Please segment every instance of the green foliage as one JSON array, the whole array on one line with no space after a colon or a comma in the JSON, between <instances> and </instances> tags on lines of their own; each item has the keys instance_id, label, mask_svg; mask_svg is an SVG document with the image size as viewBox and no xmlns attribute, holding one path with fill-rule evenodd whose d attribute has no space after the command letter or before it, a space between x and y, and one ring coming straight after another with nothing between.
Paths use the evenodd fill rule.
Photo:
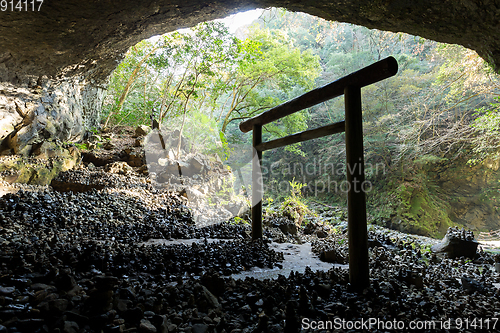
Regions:
<instances>
[{"instance_id":1,"label":"green foliage","mask_svg":"<svg viewBox=\"0 0 500 333\"><path fill-rule=\"evenodd\" d=\"M182 134L187 138L190 145L187 149L188 152L200 152L209 155L220 151L221 145L221 138L217 123L215 119L211 118L203 112L198 110L192 110L187 116L185 122L185 129ZM170 120L168 124L170 128L179 128L182 121L182 117L177 117Z\"/></svg>"},{"instance_id":2,"label":"green foliage","mask_svg":"<svg viewBox=\"0 0 500 333\"><path fill-rule=\"evenodd\" d=\"M310 212L310 211L300 190L308 184L297 183L294 178L289 184L291 188L290 191L290 195L286 197L281 205L281 214L290 218L295 221L296 224L300 225L303 220L305 215Z\"/></svg>"},{"instance_id":3,"label":"green foliage","mask_svg":"<svg viewBox=\"0 0 500 333\"><path fill-rule=\"evenodd\" d=\"M237 39L229 34L228 30L222 23L214 22L200 23L189 32L176 32L164 35L154 40L150 39L141 42L129 50L124 60L117 68L111 77L108 89L109 93L105 105L105 112L116 112L113 116L113 123L117 124L121 122L130 125L148 122L152 109L156 110L155 117L163 119L172 118L182 115L189 109L202 109L205 102L211 101L205 97L213 90L217 88L218 81L228 68L232 68L235 61L239 48ZM120 106L120 101L125 92L125 99Z\"/></svg>"},{"instance_id":4,"label":"green foliage","mask_svg":"<svg viewBox=\"0 0 500 333\"><path fill-rule=\"evenodd\" d=\"M471 125L476 130L476 136L472 139L473 145L472 151L475 153L475 158L470 159L467 163L474 165L487 158L498 159L498 150L500 147L500 103L490 103L490 108L482 107L476 110L475 116L477 117ZM500 102L500 97L496 100Z\"/></svg>"},{"instance_id":5,"label":"green foliage","mask_svg":"<svg viewBox=\"0 0 500 333\"><path fill-rule=\"evenodd\" d=\"M241 141L238 135L226 135L227 128L233 121L245 119L298 95L313 87L320 72L319 58L308 51L302 51L291 44L289 38L278 30L263 29L257 26L250 30L248 38L240 40L230 34L225 26L216 22L205 22L187 31L170 33L155 39L143 41L130 49L123 61L111 76L103 114L110 124L120 124L135 125L148 123L150 114L165 121L171 129L179 128L181 133L186 129L190 132L185 135L199 143L198 151L203 144L210 143L204 150L214 151L212 138L216 137L215 124L220 130L218 148L227 151L228 141ZM265 128L269 136L277 136L307 128L305 112L275 124L271 124ZM288 150L303 155L298 145ZM204 135L202 130L207 130L209 136ZM195 128L197 123L203 128Z\"/></svg>"},{"instance_id":6,"label":"green foliage","mask_svg":"<svg viewBox=\"0 0 500 333\"><path fill-rule=\"evenodd\" d=\"M74 144L78 149L83 150L89 150L88 143L76 143Z\"/></svg>"},{"instance_id":7,"label":"green foliage","mask_svg":"<svg viewBox=\"0 0 500 333\"><path fill-rule=\"evenodd\" d=\"M431 173L451 163L457 165L458 175L466 160L473 166L498 158L500 118L500 106L492 99L500 93L500 78L475 52L459 46L442 44L402 33L397 34L341 23L327 21L304 14L274 9L267 12L246 33L246 38L240 40L229 34L225 27L214 22L204 23L188 31L180 31L142 42L131 48L110 79L109 92L104 108L104 117L110 115L110 123L135 125L148 122L152 109L170 129L180 128L193 144L192 150L218 154L224 160L232 154L230 143L248 143L250 136L240 133L238 123L309 90L328 83L390 55L398 60L399 73L394 77L362 89L365 162L377 168L367 168L367 177L374 185L374 190L367 195L371 214L381 219L397 216L411 230L421 233L438 234L450 221L446 196L438 190ZM333 164L345 169L345 149L344 134L339 134L264 153L264 165L269 168L270 164L288 165L297 162L304 165L314 160ZM344 102L341 96L264 126L263 137L265 141L344 120ZM292 193L270 193L277 198L286 197L282 209L295 219L303 219L305 197L294 191L295 177L305 183L343 181L346 174L323 170L309 175L278 173L267 181L269 185L290 182ZM345 204L345 193L323 193L327 200ZM485 190L491 201L494 195Z\"/></svg>"},{"instance_id":8,"label":"green foliage","mask_svg":"<svg viewBox=\"0 0 500 333\"><path fill-rule=\"evenodd\" d=\"M267 216L271 216L275 214L276 212L276 211L273 206L274 199L273 198L269 196L270 197L265 198L265 201L263 205L264 207L264 215Z\"/></svg>"},{"instance_id":9,"label":"green foliage","mask_svg":"<svg viewBox=\"0 0 500 333\"><path fill-rule=\"evenodd\" d=\"M223 88L225 92L224 97L225 101L220 110L219 116L222 131L225 132L231 122L252 117L263 111L301 94L314 87L315 80L320 74L319 58L307 50L302 51L291 43L287 36L278 30L264 29L258 26L253 26L249 32L248 38L240 43L242 53L236 70L230 73ZM304 116L298 114L288 120L284 119L277 123L268 125L264 129L270 136L277 137L284 132L296 131L307 127Z\"/></svg>"},{"instance_id":10,"label":"green foliage","mask_svg":"<svg viewBox=\"0 0 500 333\"><path fill-rule=\"evenodd\" d=\"M448 161L448 159L440 157L439 157L429 154L425 155L423 155L417 158L413 161L416 165L430 165L438 163L443 163Z\"/></svg>"},{"instance_id":11,"label":"green foliage","mask_svg":"<svg viewBox=\"0 0 500 333\"><path fill-rule=\"evenodd\" d=\"M362 89L365 163L372 166L367 168L367 178L375 188L367 194L370 213L377 219L385 221L401 221L400 228L415 232L437 235L450 223L449 197L439 189L438 174L451 164L455 166L457 175L465 171L464 161L498 165L489 161L498 158L498 131L500 120L498 107L491 99L500 92L499 76L473 51L454 45L447 45L400 33L396 34L341 23L329 22L301 13L270 13L263 15L261 26L270 29L280 28L294 46L318 56L322 71L315 85L323 85L390 55L398 59L399 73L394 77ZM345 169L345 144L343 135L334 135L301 144L303 155L290 154L290 148L277 150L263 159L267 167L274 163L286 166L297 162L303 165L315 160L322 165L329 163ZM344 100L340 97L310 108L305 119L308 130L344 119ZM278 173L269 182L279 183L297 176L304 182L343 182L345 175L323 170L317 173L307 175ZM345 192L324 192L324 200L346 204ZM496 187L490 182L493 190L484 194L489 202L494 204ZM279 135L285 134L285 127L281 125Z\"/></svg>"},{"instance_id":12,"label":"green foliage","mask_svg":"<svg viewBox=\"0 0 500 333\"><path fill-rule=\"evenodd\" d=\"M229 223L233 225L250 225L250 222L241 218L237 216L236 216L230 220Z\"/></svg>"}]
</instances>

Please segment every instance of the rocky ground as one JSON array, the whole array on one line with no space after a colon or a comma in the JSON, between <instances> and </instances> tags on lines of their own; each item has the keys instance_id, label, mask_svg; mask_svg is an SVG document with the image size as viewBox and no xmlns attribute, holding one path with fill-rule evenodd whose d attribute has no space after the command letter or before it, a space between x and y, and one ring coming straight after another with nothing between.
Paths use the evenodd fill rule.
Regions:
<instances>
[{"instance_id":1,"label":"rocky ground","mask_svg":"<svg viewBox=\"0 0 500 333\"><path fill-rule=\"evenodd\" d=\"M86 162L76 169L60 175L51 187L2 183L0 207L0 332L296 332L319 323L377 319L382 323L398 321L407 325L412 321L453 320L452 324L462 324L462 331L473 331L489 326L491 332L496 318L500 317L500 293L495 284L500 283L500 275L493 270L494 256L479 249L473 259L461 257L451 259L431 253L430 248L437 240L403 234L377 227L369 227L371 286L359 294L352 291L348 282L348 271L341 267L279 276L275 279L235 279L232 275L257 268L279 270L283 263L284 255L273 246L273 242L311 243L314 254L331 263L346 264L348 259L345 214L342 210L315 206L318 217L309 217L307 225L298 227L282 216L267 217L264 241L251 241L249 224L237 218L221 223L195 223L189 201L177 185L159 186L155 178L140 169L117 164L119 171L112 171L112 161L100 167ZM191 244L151 242L155 239L198 239ZM346 325L328 331L364 331ZM386 332L388 328L378 325L368 331ZM434 331L440 326L428 326L423 331ZM470 327L464 330L466 318Z\"/></svg>"}]
</instances>

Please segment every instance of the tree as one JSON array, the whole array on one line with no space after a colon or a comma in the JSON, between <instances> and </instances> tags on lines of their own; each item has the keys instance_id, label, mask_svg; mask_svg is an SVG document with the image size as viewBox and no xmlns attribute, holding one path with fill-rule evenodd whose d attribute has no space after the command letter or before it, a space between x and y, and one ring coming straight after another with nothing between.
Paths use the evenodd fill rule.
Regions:
<instances>
[{"instance_id":1,"label":"tree","mask_svg":"<svg viewBox=\"0 0 500 333\"><path fill-rule=\"evenodd\" d=\"M181 38L181 44L177 51L181 55L183 72L177 82L171 101L181 99L180 112L182 116L182 121L179 132L179 141L177 149L177 156L180 156L181 139L186 119L187 114L190 108L190 102L197 102L191 108L197 107L201 109L205 101L206 95L210 95L211 90L216 89L218 80L228 69L232 67L239 51L238 44L235 38L230 36L226 27L222 23L214 22L209 23L202 23L192 29L192 33L180 34L176 36ZM165 114L161 112L160 121L164 118Z\"/></svg>"},{"instance_id":2,"label":"tree","mask_svg":"<svg viewBox=\"0 0 500 333\"><path fill-rule=\"evenodd\" d=\"M141 120L148 119L150 110L158 110L158 117L161 123L168 117L182 116L179 136L181 137L188 112L196 108L203 109L205 102L209 101L208 96L215 95L219 82L234 65L239 49L238 40L230 35L227 29L222 23L214 22L200 24L188 31L171 33L162 36L155 41L143 41L129 51L124 61L115 71L110 80L111 91L114 96L114 105L109 112L105 122L106 127L112 115L117 115L123 108L127 109L124 116L142 114L138 111L143 109ZM176 155L180 155L180 139Z\"/></svg>"},{"instance_id":3,"label":"tree","mask_svg":"<svg viewBox=\"0 0 500 333\"><path fill-rule=\"evenodd\" d=\"M293 46L288 37L277 30L262 29L254 26L249 32L248 38L240 44L242 55L235 70L229 75L225 85L226 96L219 115L222 133L225 133L229 124L233 121L247 119L265 110L277 105L314 87L315 80L320 74L319 58L308 51L303 51Z\"/></svg>"},{"instance_id":4,"label":"tree","mask_svg":"<svg viewBox=\"0 0 500 333\"><path fill-rule=\"evenodd\" d=\"M108 89L115 92L115 96L119 96L114 105L109 112L103 126L106 128L112 116L120 112L131 89L141 73L145 71L144 67L145 63L154 53L160 47L147 40L144 40L129 49L125 57L125 58L115 70L111 77ZM112 94L108 94L108 96L112 96ZM122 92L118 94L119 90Z\"/></svg>"}]
</instances>

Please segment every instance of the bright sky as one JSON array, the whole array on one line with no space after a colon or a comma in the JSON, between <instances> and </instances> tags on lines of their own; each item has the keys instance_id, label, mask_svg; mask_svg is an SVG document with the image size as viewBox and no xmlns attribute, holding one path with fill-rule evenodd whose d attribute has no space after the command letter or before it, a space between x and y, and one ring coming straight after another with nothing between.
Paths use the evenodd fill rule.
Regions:
<instances>
[{"instance_id":1,"label":"bright sky","mask_svg":"<svg viewBox=\"0 0 500 333\"><path fill-rule=\"evenodd\" d=\"M247 25L251 24L254 20L258 19L265 9L257 9L238 13L215 21L220 21L224 23L229 29L230 33L234 34L238 28ZM150 38L149 40L155 41L160 38L159 34ZM190 29L187 28L176 30L182 33L187 31Z\"/></svg>"},{"instance_id":2,"label":"bright sky","mask_svg":"<svg viewBox=\"0 0 500 333\"><path fill-rule=\"evenodd\" d=\"M254 20L258 19L264 10L265 9L257 9L244 12L240 12L235 14L219 20L225 23L225 25L229 27L230 32L233 33L239 28L243 26L251 24Z\"/></svg>"}]
</instances>

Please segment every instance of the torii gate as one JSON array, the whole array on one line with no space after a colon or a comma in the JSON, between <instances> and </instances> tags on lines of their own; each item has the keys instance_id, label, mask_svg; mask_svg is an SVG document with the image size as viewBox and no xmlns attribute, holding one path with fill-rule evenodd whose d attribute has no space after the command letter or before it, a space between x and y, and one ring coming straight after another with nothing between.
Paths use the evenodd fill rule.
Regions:
<instances>
[{"instance_id":1,"label":"torii gate","mask_svg":"<svg viewBox=\"0 0 500 333\"><path fill-rule=\"evenodd\" d=\"M362 117L361 88L380 81L392 76L398 72L398 65L396 59L391 56L362 69L275 107L241 123L239 127L242 132L253 131L253 143L254 151L252 179L252 239L262 238L262 201L263 185L259 178L263 151L313 139L337 133L345 132L346 142L346 155L348 191L348 231L349 253L349 278L352 287L357 290L361 290L369 286L369 266L367 234L366 200L364 191L357 188L356 184L364 184L365 179L364 168ZM297 133L286 137L262 143L262 126L286 116L344 94L345 98L345 120L315 129Z\"/></svg>"}]
</instances>

